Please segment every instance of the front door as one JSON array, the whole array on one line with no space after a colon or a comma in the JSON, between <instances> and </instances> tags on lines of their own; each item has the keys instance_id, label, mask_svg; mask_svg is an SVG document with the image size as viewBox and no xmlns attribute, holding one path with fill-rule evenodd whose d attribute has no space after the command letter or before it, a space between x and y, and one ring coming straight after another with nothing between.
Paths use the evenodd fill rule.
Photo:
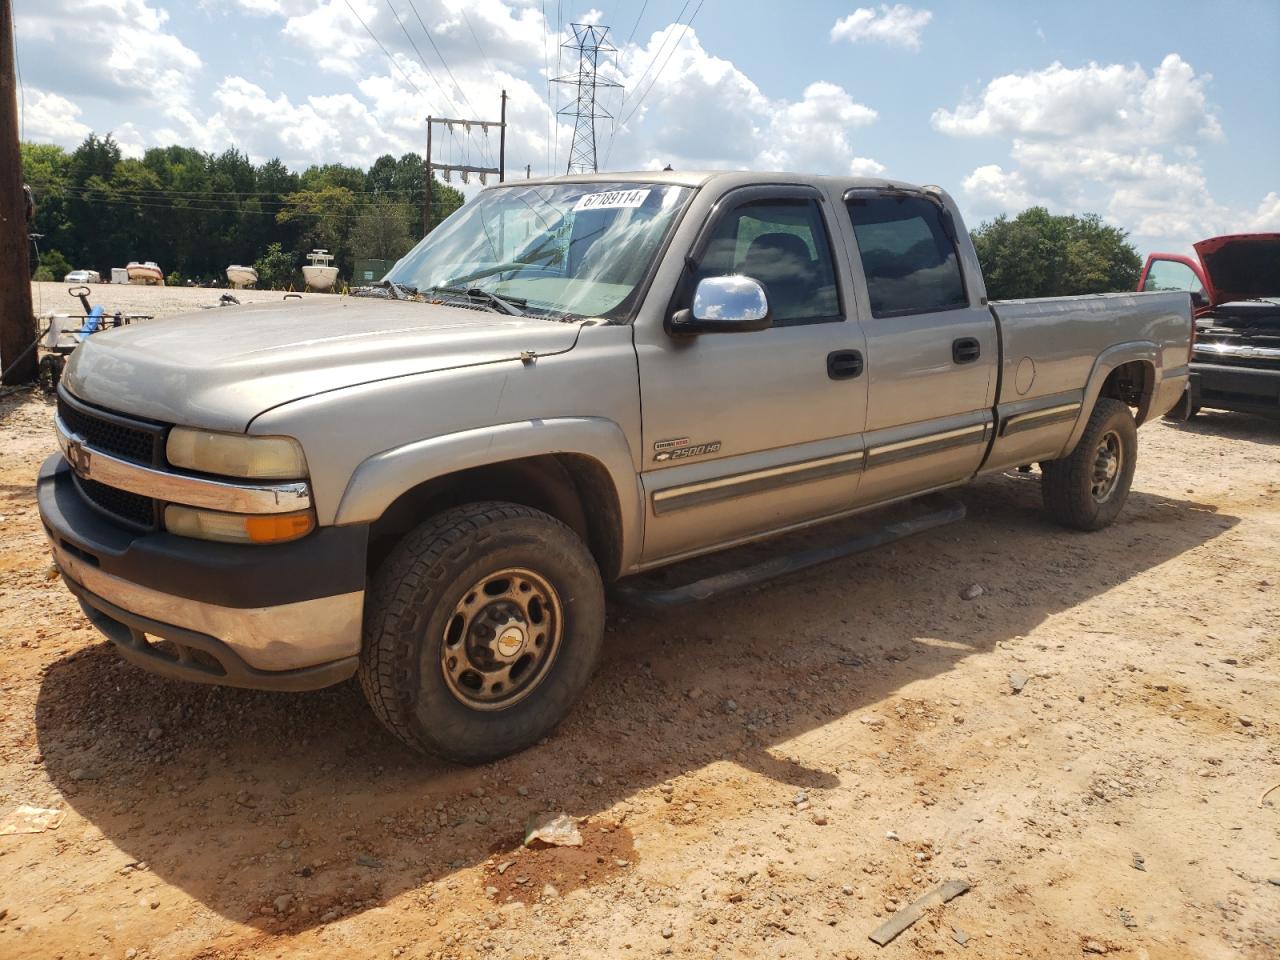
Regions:
<instances>
[{"instance_id":1,"label":"front door","mask_svg":"<svg viewBox=\"0 0 1280 960\"><path fill-rule=\"evenodd\" d=\"M861 436L866 407L866 382L858 367L866 347L853 311L850 285L834 254L831 230L819 192L809 187L748 187L730 192L716 205L712 220L701 233L673 308L686 307L699 278L740 273L762 282L769 300L774 325L769 330L675 338L655 326L636 330L643 417L643 484L647 506L644 561L653 562L803 522L851 507L862 464Z\"/></svg>"},{"instance_id":2,"label":"front door","mask_svg":"<svg viewBox=\"0 0 1280 960\"><path fill-rule=\"evenodd\" d=\"M917 193L853 190L844 197L868 299L869 315L862 320L867 340L868 409L864 437L867 449L866 470L858 491L859 504L876 503L965 479L978 469L990 440L999 348L995 321L984 300L966 290L952 217L938 198Z\"/></svg>"}]
</instances>

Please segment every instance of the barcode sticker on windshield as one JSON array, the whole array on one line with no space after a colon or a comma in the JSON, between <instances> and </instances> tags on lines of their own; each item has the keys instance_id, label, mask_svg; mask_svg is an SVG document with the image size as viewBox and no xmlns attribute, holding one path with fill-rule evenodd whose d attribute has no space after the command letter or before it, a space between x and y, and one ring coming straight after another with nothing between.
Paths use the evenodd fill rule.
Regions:
<instances>
[{"instance_id":1,"label":"barcode sticker on windshield","mask_svg":"<svg viewBox=\"0 0 1280 960\"><path fill-rule=\"evenodd\" d=\"M650 192L650 189L636 189L632 190L608 191L584 195L576 203L573 209L575 212L587 210L627 208L637 208L643 205Z\"/></svg>"}]
</instances>

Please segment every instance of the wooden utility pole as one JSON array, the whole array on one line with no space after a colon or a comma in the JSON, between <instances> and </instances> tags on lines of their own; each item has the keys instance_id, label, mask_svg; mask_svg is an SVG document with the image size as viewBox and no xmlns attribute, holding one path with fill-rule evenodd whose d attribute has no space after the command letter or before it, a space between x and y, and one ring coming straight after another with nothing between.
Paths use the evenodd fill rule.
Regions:
<instances>
[{"instance_id":1,"label":"wooden utility pole","mask_svg":"<svg viewBox=\"0 0 1280 960\"><path fill-rule=\"evenodd\" d=\"M430 115L427 119L427 130L426 161L424 169L425 179L424 207L423 212L423 229L424 237L430 232L431 225L432 183L433 177L432 158L432 141L433 119Z\"/></svg>"},{"instance_id":2,"label":"wooden utility pole","mask_svg":"<svg viewBox=\"0 0 1280 960\"><path fill-rule=\"evenodd\" d=\"M499 182L505 182L505 156L506 134L506 109L508 97L507 91L504 88L501 92L500 123L499 166Z\"/></svg>"},{"instance_id":3,"label":"wooden utility pole","mask_svg":"<svg viewBox=\"0 0 1280 960\"><path fill-rule=\"evenodd\" d=\"M33 346L37 337L37 325L32 311L29 258L29 243L19 141L18 93L15 75L14 31L11 0L0 0L0 370L4 371L4 384L23 384L33 382L37 374L37 355Z\"/></svg>"}]
</instances>

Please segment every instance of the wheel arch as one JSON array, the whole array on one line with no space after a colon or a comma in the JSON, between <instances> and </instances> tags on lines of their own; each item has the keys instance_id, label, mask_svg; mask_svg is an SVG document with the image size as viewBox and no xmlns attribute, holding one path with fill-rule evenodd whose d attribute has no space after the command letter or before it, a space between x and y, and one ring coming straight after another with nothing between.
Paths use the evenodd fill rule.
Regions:
<instances>
[{"instance_id":1,"label":"wheel arch","mask_svg":"<svg viewBox=\"0 0 1280 960\"><path fill-rule=\"evenodd\" d=\"M336 523L371 523L369 564L374 567L403 533L438 511L470 502L500 500L540 509L566 524L587 543L605 579L614 579L633 562L641 544L643 517L637 477L623 433L614 422L596 418L579 418L570 422L545 421L506 425L421 441L370 457L358 467L339 504Z\"/></svg>"},{"instance_id":2,"label":"wheel arch","mask_svg":"<svg viewBox=\"0 0 1280 960\"><path fill-rule=\"evenodd\" d=\"M1096 359L1085 386L1081 408L1075 426L1058 457L1067 456L1076 446L1100 397L1108 397L1120 400L1136 409L1135 424L1140 425L1148 419L1160 379L1161 367L1160 350L1156 343L1149 341L1134 341L1113 346L1105 351Z\"/></svg>"}]
</instances>

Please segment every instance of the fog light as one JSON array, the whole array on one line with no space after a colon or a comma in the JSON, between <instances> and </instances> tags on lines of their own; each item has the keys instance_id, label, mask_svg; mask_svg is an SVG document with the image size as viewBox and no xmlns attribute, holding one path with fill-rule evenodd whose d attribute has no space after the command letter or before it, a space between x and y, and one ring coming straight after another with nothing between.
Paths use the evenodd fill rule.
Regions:
<instances>
[{"instance_id":1,"label":"fog light","mask_svg":"<svg viewBox=\"0 0 1280 960\"><path fill-rule=\"evenodd\" d=\"M177 535L206 540L237 543L276 543L294 540L304 536L314 529L314 516L310 510L283 514L260 515L256 514L247 515L195 509L177 505L168 505L165 510L165 526L168 531Z\"/></svg>"}]
</instances>

